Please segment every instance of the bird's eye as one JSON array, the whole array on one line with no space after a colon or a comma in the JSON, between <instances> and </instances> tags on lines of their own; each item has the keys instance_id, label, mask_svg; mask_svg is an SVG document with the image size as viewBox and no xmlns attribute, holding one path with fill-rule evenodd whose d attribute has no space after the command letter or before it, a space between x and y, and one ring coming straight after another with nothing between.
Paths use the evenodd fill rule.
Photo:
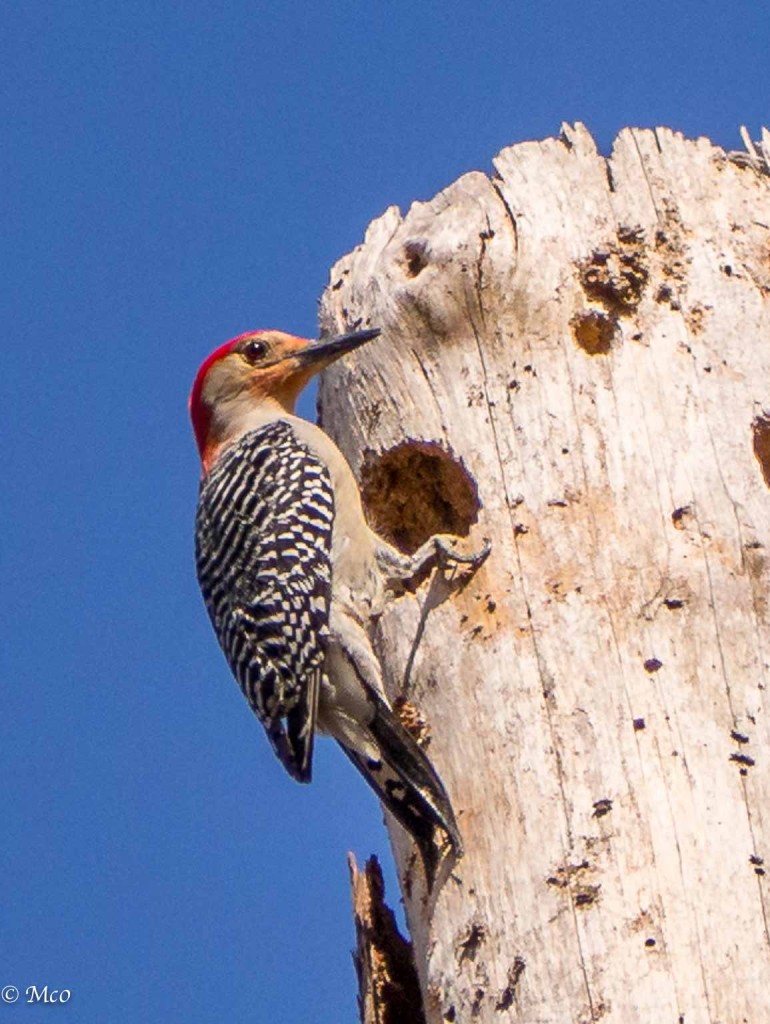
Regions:
<instances>
[{"instance_id":1,"label":"bird's eye","mask_svg":"<svg viewBox=\"0 0 770 1024\"><path fill-rule=\"evenodd\" d=\"M242 353L245 359L251 364L255 364L264 359L268 352L268 345L263 341L254 339L247 342L242 349Z\"/></svg>"}]
</instances>

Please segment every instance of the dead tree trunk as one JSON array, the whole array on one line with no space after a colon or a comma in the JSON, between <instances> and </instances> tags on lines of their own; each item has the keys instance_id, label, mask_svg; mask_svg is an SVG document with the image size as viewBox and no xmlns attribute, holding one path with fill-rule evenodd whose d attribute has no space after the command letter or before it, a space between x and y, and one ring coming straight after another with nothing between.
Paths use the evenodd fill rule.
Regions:
<instances>
[{"instance_id":1,"label":"dead tree trunk","mask_svg":"<svg viewBox=\"0 0 770 1024\"><path fill-rule=\"evenodd\" d=\"M623 130L606 160L580 124L554 139L507 148L495 161L496 176L470 173L404 217L393 207L369 227L364 244L335 265L322 305L322 323L331 330L380 325L385 336L327 374L320 391L323 419L359 474L372 522L407 550L437 530L493 539L493 555L464 587L435 579L392 603L377 626L376 641L393 698L404 697L422 713L432 736L429 751L453 798L467 850L430 913L410 844L394 824L392 833L428 1022L658 1022L694 1024L770 1021L770 949L767 862L770 858L770 767L768 563L770 528L770 145L738 155L665 131Z\"/></svg>"}]
</instances>

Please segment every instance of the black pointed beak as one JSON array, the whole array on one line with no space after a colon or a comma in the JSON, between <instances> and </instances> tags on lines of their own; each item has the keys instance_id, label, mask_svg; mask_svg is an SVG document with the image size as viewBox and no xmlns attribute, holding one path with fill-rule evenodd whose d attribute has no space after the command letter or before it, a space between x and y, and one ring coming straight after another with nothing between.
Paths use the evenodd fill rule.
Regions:
<instances>
[{"instance_id":1,"label":"black pointed beak","mask_svg":"<svg viewBox=\"0 0 770 1024\"><path fill-rule=\"evenodd\" d=\"M303 364L307 366L317 366L319 369L380 335L382 331L378 328L347 333L327 339L320 340L309 346L297 354L296 358Z\"/></svg>"}]
</instances>

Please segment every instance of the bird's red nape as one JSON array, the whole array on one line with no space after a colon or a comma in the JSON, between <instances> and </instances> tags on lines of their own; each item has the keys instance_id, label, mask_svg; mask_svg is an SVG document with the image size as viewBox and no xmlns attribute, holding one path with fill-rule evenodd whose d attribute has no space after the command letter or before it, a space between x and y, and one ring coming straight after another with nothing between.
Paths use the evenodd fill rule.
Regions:
<instances>
[{"instance_id":1,"label":"bird's red nape","mask_svg":"<svg viewBox=\"0 0 770 1024\"><path fill-rule=\"evenodd\" d=\"M202 401L202 392L207 375L212 366L230 353L235 346L245 338L254 336L267 332L263 331L249 331L229 340L211 352L199 367L189 396L188 407L199 452L203 456L209 431L211 419L211 412Z\"/></svg>"}]
</instances>

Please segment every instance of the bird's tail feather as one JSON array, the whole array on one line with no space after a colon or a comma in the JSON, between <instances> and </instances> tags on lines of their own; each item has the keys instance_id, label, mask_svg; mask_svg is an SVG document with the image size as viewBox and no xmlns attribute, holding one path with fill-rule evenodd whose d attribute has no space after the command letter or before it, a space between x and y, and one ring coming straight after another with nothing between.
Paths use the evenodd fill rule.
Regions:
<instances>
[{"instance_id":1,"label":"bird's tail feather","mask_svg":"<svg viewBox=\"0 0 770 1024\"><path fill-rule=\"evenodd\" d=\"M450 800L439 777L426 755L385 702L377 695L370 692L369 696L375 700L375 715L368 727L377 756L357 750L341 742L342 747L386 807L414 839L418 847L425 870L428 890L432 891L441 863L450 855L453 863L462 855L462 842ZM449 851L436 834L437 828L448 838Z\"/></svg>"}]
</instances>

